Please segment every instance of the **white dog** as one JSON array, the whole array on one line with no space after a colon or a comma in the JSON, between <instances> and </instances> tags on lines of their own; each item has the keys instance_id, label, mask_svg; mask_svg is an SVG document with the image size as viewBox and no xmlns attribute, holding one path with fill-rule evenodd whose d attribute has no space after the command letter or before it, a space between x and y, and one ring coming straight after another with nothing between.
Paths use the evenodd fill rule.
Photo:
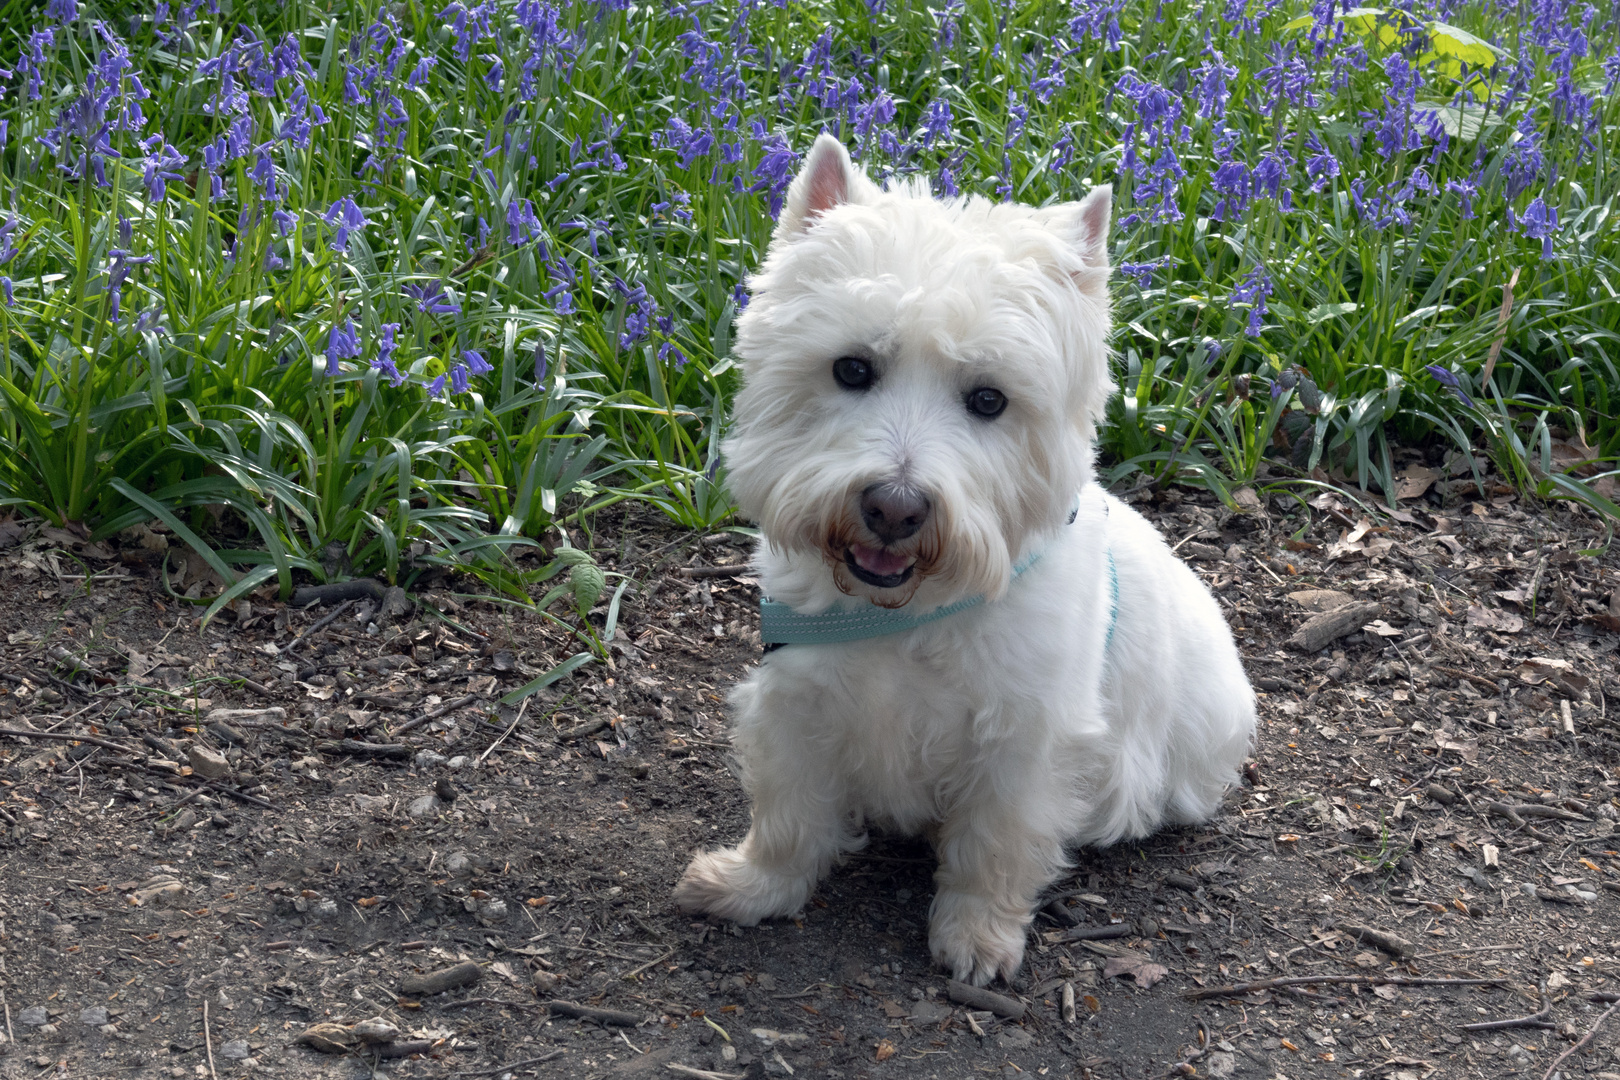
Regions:
<instances>
[{"instance_id":1,"label":"white dog","mask_svg":"<svg viewBox=\"0 0 1620 1080\"><path fill-rule=\"evenodd\" d=\"M738 846L696 855L675 890L680 907L749 923L798 911L835 858L862 845L867 822L931 837L939 859L929 935L932 955L957 978L980 984L1018 971L1035 900L1066 866L1066 846L1146 836L1165 822L1199 822L1213 815L1245 756L1255 725L1255 699L1217 603L1143 518L1094 484L1092 442L1111 384L1107 359L1110 189L1098 188L1082 201L1039 209L972 198L938 202L921 187L883 191L854 169L842 144L823 133L792 186L736 338L744 379L725 452L733 494L764 535L756 560L767 596L765 639L790 640L734 691L735 740L752 806L752 827Z\"/></svg>"}]
</instances>

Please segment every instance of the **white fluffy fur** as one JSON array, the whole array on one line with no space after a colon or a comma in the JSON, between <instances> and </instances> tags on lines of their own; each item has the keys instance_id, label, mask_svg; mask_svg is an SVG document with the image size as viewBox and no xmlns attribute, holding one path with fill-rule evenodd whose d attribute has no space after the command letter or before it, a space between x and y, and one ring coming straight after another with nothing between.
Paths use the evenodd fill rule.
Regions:
<instances>
[{"instance_id":1,"label":"white fluffy fur","mask_svg":"<svg viewBox=\"0 0 1620 1080\"><path fill-rule=\"evenodd\" d=\"M1212 815L1246 754L1255 723L1254 698L1219 606L1146 521L1093 483L1091 443L1108 394L1107 188L1078 203L1038 209L977 199L937 201L921 189L881 191L853 169L840 143L823 134L794 185L737 336L745 379L726 453L733 493L765 534L756 558L766 593L806 613L876 603L921 611L979 593L991 602L908 632L842 645L791 645L775 651L734 691L735 741L752 805L752 826L739 846L697 854L675 890L680 906L749 923L798 911L838 855L861 847L868 822L931 837L939 858L929 940L934 957L956 977L979 984L1017 972L1035 900L1066 866L1066 847L1146 836L1166 822L1199 822ZM918 558L907 585L881 589L854 579L843 561L846 546L880 544L861 521L860 492L882 482L926 493L933 511L922 532L888 550ZM879 374L872 388L855 392L834 381L832 361L851 354L869 359ZM970 414L963 398L981 385L1001 389L1010 404L992 421ZM1111 550L1119 587L1117 621L1108 647ZM1039 560L1014 580L1011 567L1036 552Z\"/></svg>"}]
</instances>

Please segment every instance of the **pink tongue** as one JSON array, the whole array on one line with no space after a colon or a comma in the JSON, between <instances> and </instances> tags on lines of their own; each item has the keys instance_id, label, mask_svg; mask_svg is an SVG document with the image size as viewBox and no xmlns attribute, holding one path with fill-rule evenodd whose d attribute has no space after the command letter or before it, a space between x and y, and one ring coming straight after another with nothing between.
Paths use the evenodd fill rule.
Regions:
<instances>
[{"instance_id":1,"label":"pink tongue","mask_svg":"<svg viewBox=\"0 0 1620 1080\"><path fill-rule=\"evenodd\" d=\"M880 576L891 576L901 573L912 564L913 558L859 545L852 545L849 550L860 567L870 573Z\"/></svg>"}]
</instances>

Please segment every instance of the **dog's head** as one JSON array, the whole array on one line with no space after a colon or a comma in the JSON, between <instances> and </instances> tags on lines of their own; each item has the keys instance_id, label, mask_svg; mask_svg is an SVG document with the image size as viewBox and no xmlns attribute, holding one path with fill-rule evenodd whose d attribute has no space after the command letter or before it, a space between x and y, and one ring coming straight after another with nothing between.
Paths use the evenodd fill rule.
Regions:
<instances>
[{"instance_id":1,"label":"dog's head","mask_svg":"<svg viewBox=\"0 0 1620 1080\"><path fill-rule=\"evenodd\" d=\"M1109 326L1106 247L1111 195L1105 186L1080 201L1038 209L976 198L936 201L921 187L883 191L855 169L841 143L823 133L793 184L737 332L736 352L745 377L725 451L733 494L777 550L819 553L840 590L890 608L906 604L926 579L944 586L929 596L1001 595L1018 555L1065 524L1078 490L1090 478L1093 436L1110 388L1106 351Z\"/></svg>"}]
</instances>

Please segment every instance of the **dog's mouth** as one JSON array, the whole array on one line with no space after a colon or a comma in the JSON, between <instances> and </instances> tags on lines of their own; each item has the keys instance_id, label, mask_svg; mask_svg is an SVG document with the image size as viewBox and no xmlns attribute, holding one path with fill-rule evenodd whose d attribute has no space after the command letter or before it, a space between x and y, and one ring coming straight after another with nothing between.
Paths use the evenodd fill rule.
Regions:
<instances>
[{"instance_id":1,"label":"dog's mouth","mask_svg":"<svg viewBox=\"0 0 1620 1080\"><path fill-rule=\"evenodd\" d=\"M896 588L906 583L913 575L917 558L913 555L902 555L882 549L859 544L851 544L845 549L844 562L850 571L859 581L877 588Z\"/></svg>"}]
</instances>

